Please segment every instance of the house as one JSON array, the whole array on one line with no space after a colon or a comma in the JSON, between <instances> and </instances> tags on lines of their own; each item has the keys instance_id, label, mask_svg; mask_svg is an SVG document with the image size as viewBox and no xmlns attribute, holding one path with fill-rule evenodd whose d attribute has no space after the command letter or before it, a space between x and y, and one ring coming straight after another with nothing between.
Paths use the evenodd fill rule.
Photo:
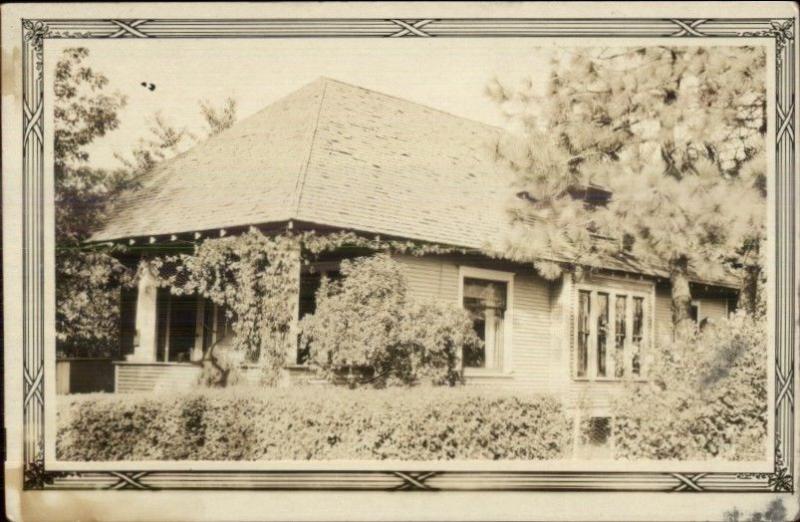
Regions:
<instances>
[{"instance_id":1,"label":"house","mask_svg":"<svg viewBox=\"0 0 800 522\"><path fill-rule=\"evenodd\" d=\"M552 282L537 274L530 263L516 263L481 254L487 244L507 231L506 202L514 197L507 174L488 152L501 129L370 90L323 78L307 85L193 149L160 165L137 191L125 197L108 223L91 240L141 246L140 255L199 239L235 233L254 225L267 232L291 229L340 230L461 247L464 253L416 257L397 255L413 294L421 298L456 303L472 310L479 335L486 341L483 353L465 355L466 384L518 389L521 393L552 392L601 412L625 379L647 379L642 356L659 336L671 334L671 306L668 274L661 268L615 258L579 281L569 273ZM218 308L193 296L176 297L157 289L152 275L142 270L137 290L125 298L122 313L123 360L116 362L116 391L121 392L192 383L204 349L224 336L226 325ZM711 281L693 278L696 320L723 318L736 301L738 282L732 279ZM304 270L300 275L298 317L312 309L316 276ZM292 376L303 376L302 354L296 354L286 367ZM337 271L337 259L318 262L317 273ZM601 188L588 187L578 192L587 197L604 197Z\"/></svg>"}]
</instances>

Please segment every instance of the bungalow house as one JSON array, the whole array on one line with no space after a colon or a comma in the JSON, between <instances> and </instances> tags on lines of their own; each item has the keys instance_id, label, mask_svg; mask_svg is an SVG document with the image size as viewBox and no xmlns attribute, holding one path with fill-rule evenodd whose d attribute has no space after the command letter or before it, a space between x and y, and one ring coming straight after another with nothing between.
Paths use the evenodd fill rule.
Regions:
<instances>
[{"instance_id":1,"label":"bungalow house","mask_svg":"<svg viewBox=\"0 0 800 522\"><path fill-rule=\"evenodd\" d=\"M484 352L464 358L466 384L517 389L521 392L550 392L602 412L611 393L626 379L647 379L642 356L658 336L671 334L671 306L668 274L661 268L613 258L580 280L568 273L553 282L540 276L529 263L516 263L480 253L488 242L503 235L508 225L506 204L512 193L507 172L489 155L488 146L502 131L498 128L370 90L323 78L303 87L206 142L160 165L137 191L124 197L110 221L91 238L95 242L118 242L138 248L139 256L180 244L259 227L262 231L305 230L347 230L362 234L461 247L464 253L426 256L397 255L413 295L426 299L448 301L469 308L476 318L475 327L485 342ZM214 305L193 296L177 297L157 288L153 276L141 270L137 289L125 298L122 313L122 359L116 363L115 391L122 392L191 384L199 371L197 363L206 348L225 336L224 316ZM734 280L693 279L691 286L696 320L723 318L735 303L738 283ZM336 272L337 258L317 262L315 274L302 268L299 279L297 316L310 312L319 272ZM294 377L304 375L303 354L297 353L286 366ZM608 197L600 188L588 187L582 196Z\"/></svg>"}]
</instances>

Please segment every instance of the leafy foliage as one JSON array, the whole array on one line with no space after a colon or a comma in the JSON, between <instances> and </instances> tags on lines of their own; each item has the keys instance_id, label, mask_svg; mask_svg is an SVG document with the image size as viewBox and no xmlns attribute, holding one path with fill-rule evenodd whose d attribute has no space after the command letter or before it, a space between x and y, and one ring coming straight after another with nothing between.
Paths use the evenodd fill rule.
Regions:
<instances>
[{"instance_id":1,"label":"leafy foliage","mask_svg":"<svg viewBox=\"0 0 800 522\"><path fill-rule=\"evenodd\" d=\"M117 288L130 279L130 275L125 267L107 252L83 247L82 243L105 218L108 200L114 194L128 186L129 179L122 173L90 168L86 146L119 126L118 112L126 103L124 96L106 93L108 79L87 65L88 51L84 48L66 48L56 65L54 81L54 164L55 186L56 270L56 328L57 350L60 355L75 356L109 355L116 346L119 314Z\"/></svg>"},{"instance_id":2,"label":"leafy foliage","mask_svg":"<svg viewBox=\"0 0 800 522\"><path fill-rule=\"evenodd\" d=\"M505 244L514 259L540 259L551 263L546 273L555 277L558 273L551 264L601 266L603 257L633 255L645 262L661 265L672 274L676 323L687 324L689 307L688 280L690 271L713 279L723 262L735 268L747 267L758 278L760 245L764 237L766 97L765 53L762 48L740 47L655 47L569 49L554 59L547 93L540 97L530 81L514 89L494 81L487 90L525 130L523 139L503 138L496 147L497 158L516 173L515 187L525 196L509 208L516 228ZM601 186L614 194L610 202L585 202L575 196L575 190ZM620 252L623 239L631 251Z\"/></svg>"},{"instance_id":3,"label":"leafy foliage","mask_svg":"<svg viewBox=\"0 0 800 522\"><path fill-rule=\"evenodd\" d=\"M729 319L721 321L694 335L661 345L647 368L652 380L646 383L630 383L626 393L614 403L615 424L614 431L616 450L619 456L628 458L698 460L712 458L731 460L763 460L766 453L767 429L767 383L766 324L741 312Z\"/></svg>"},{"instance_id":4,"label":"leafy foliage","mask_svg":"<svg viewBox=\"0 0 800 522\"><path fill-rule=\"evenodd\" d=\"M343 261L341 267L344 280L332 282L324 278L317 294L316 312L301 320L301 342L308 346L311 364L330 380L336 380L344 373L351 385L368 383L378 386L397 383L410 384L423 380L439 384L455 384L461 380L461 351L481 344L466 312L453 305L416 302L407 295L407 285L398 264L384 253L375 256Z\"/></svg>"},{"instance_id":5,"label":"leafy foliage","mask_svg":"<svg viewBox=\"0 0 800 522\"><path fill-rule=\"evenodd\" d=\"M267 384L276 384L294 341L291 334L300 258L299 245L295 238L287 236L267 237L254 228L240 235L207 240L200 244L193 255L170 256L153 260L154 273L161 275L162 285L168 286L174 294L198 294L227 309L232 320L233 338L233 351L244 355L247 360L259 363L263 369L263 378ZM226 373L234 364L224 364L221 372ZM220 375L219 384L227 384L225 375Z\"/></svg>"},{"instance_id":6,"label":"leafy foliage","mask_svg":"<svg viewBox=\"0 0 800 522\"><path fill-rule=\"evenodd\" d=\"M159 162L173 155L193 134L187 130L174 128L159 114L154 115L148 130L150 137L141 140L132 152L132 160L117 155L123 165L118 169L99 169L91 167L87 146L120 126L119 114L126 105L126 98L120 94L108 92L109 78L89 66L89 51L84 47L65 49L55 68L54 89L54 150L56 249L56 325L57 351L60 356L108 356L114 354L118 346L120 286L133 283L133 272L115 257L125 250L117 245L111 248L85 245L85 241L109 217L119 193L137 186L142 176L146 174ZM230 99L220 115L206 101L202 107L209 126L221 129L235 120L235 103Z\"/></svg>"},{"instance_id":7,"label":"leafy foliage","mask_svg":"<svg viewBox=\"0 0 800 522\"><path fill-rule=\"evenodd\" d=\"M570 423L557 399L547 396L509 394L463 388L419 387L411 389L354 390L338 387L297 387L271 389L238 387L163 395L152 394L65 396L59 406L56 451L59 459L83 461L134 460L247 460L360 459L365 460L546 459L564 458L570 448Z\"/></svg>"}]
</instances>

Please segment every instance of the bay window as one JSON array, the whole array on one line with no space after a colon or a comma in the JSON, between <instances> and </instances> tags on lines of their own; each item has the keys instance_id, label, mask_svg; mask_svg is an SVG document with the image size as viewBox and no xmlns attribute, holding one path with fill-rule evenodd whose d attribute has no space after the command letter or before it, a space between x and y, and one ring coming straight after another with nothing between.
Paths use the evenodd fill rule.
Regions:
<instances>
[{"instance_id":1,"label":"bay window","mask_svg":"<svg viewBox=\"0 0 800 522\"><path fill-rule=\"evenodd\" d=\"M577 294L577 309L575 315L575 359L574 377L581 379L609 380L631 378L641 378L644 372L643 365L643 357L648 341L647 317L649 305L649 296L641 292L623 290L579 288Z\"/></svg>"}]
</instances>

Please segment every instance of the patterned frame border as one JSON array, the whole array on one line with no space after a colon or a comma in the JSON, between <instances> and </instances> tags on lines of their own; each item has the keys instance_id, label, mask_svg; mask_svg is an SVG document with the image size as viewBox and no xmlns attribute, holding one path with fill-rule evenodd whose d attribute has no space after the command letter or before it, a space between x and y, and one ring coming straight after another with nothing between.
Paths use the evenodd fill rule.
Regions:
<instances>
[{"instance_id":1,"label":"patterned frame border","mask_svg":"<svg viewBox=\"0 0 800 522\"><path fill-rule=\"evenodd\" d=\"M497 490L753 492L793 492L794 441L794 354L795 224L794 220L795 168L795 76L794 19L437 19L22 19L23 129L22 159L23 191L23 373L24 489L119 489L374 490ZM645 37L767 38L775 40L776 58L776 269L775 430L774 471L766 473L569 472L342 471L47 471L44 464L44 318L41 312L44 301L44 192L43 49L46 40L89 38L298 38L364 37L569 37L582 38Z\"/></svg>"}]
</instances>

